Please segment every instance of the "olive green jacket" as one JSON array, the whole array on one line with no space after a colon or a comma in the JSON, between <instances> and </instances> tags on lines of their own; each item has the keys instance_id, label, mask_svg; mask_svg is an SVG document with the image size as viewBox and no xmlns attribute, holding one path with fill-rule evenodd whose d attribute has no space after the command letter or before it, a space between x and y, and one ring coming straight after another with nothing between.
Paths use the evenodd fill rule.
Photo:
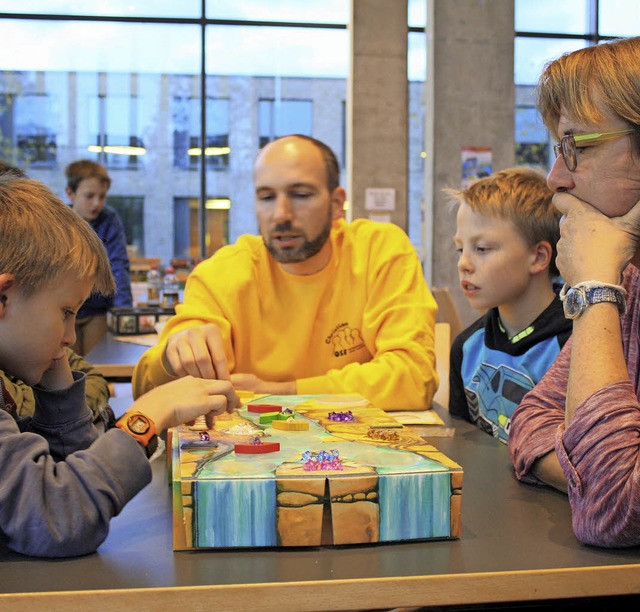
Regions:
<instances>
[{"instance_id":1,"label":"olive green jacket","mask_svg":"<svg viewBox=\"0 0 640 612\"><path fill-rule=\"evenodd\" d=\"M86 373L85 389L87 404L94 416L94 420L98 420L100 407L108 403L110 393L107 382L97 369L85 360L82 356L67 348L67 355L71 369ZM6 389L14 400L18 408L18 416L32 416L35 408L35 401L32 388L21 380L9 376L4 372L0 371L0 376Z\"/></svg>"}]
</instances>

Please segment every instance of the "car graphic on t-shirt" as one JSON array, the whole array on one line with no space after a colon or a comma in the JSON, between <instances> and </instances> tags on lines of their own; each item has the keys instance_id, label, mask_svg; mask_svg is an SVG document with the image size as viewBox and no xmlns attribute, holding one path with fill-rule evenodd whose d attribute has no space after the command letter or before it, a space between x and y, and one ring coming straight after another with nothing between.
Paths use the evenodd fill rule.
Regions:
<instances>
[{"instance_id":1,"label":"car graphic on t-shirt","mask_svg":"<svg viewBox=\"0 0 640 612\"><path fill-rule=\"evenodd\" d=\"M496 367L486 363L482 363L469 385L465 390L471 415L472 421L485 431L505 442L507 441L512 414L526 393L534 387L534 381L528 376L505 365Z\"/></svg>"}]
</instances>

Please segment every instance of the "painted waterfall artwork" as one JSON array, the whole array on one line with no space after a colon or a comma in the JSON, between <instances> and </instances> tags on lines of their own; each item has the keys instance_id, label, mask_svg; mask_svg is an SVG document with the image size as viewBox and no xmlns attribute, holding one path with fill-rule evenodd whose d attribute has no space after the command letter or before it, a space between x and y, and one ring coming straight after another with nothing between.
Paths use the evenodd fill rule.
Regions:
<instances>
[{"instance_id":1,"label":"painted waterfall artwork","mask_svg":"<svg viewBox=\"0 0 640 612\"><path fill-rule=\"evenodd\" d=\"M463 469L406 426L358 396L317 396L270 396L252 399L234 414L217 419L213 430L203 426L181 427L169 432L169 456L174 508L174 550L216 548L320 546L454 538L459 538Z\"/></svg>"}]
</instances>

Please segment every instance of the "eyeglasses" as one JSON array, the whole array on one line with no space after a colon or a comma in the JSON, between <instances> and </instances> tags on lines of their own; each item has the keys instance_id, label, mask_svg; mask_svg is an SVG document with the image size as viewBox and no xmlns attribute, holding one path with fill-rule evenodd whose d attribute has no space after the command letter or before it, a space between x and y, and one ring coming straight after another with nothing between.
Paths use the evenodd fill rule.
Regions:
<instances>
[{"instance_id":1,"label":"eyeglasses","mask_svg":"<svg viewBox=\"0 0 640 612\"><path fill-rule=\"evenodd\" d=\"M614 131L581 135L567 134L563 136L560 143L554 145L554 151L556 158L561 154L566 165L569 171L575 171L578 163L576 149L577 143L582 143L603 140L611 140L616 139L634 132L634 128Z\"/></svg>"}]
</instances>

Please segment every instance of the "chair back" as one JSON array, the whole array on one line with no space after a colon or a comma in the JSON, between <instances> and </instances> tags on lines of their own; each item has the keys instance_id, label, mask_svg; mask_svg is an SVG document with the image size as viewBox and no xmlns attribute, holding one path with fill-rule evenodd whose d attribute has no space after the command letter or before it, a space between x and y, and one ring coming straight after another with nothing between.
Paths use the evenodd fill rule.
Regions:
<instances>
[{"instance_id":1,"label":"chair back","mask_svg":"<svg viewBox=\"0 0 640 612\"><path fill-rule=\"evenodd\" d=\"M436 322L435 327L435 340L434 344L436 361L436 370L440 379L440 384L434 396L433 402L448 409L449 395L449 380L450 360L449 360L451 341L451 328L449 323L441 322Z\"/></svg>"},{"instance_id":2,"label":"chair back","mask_svg":"<svg viewBox=\"0 0 640 612\"><path fill-rule=\"evenodd\" d=\"M438 310L437 321L449 323L450 327L450 344L463 329L462 321L457 307L451 295L448 287L439 288L433 287L431 291L438 306Z\"/></svg>"}]
</instances>

